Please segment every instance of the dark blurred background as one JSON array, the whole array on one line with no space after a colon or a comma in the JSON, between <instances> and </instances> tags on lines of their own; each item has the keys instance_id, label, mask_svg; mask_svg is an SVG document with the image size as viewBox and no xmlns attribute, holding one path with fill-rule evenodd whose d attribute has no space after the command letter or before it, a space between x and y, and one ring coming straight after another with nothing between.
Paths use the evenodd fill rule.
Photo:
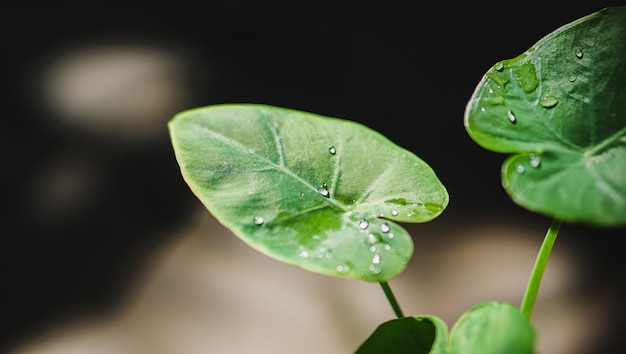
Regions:
<instances>
[{"instance_id":1,"label":"dark blurred background","mask_svg":"<svg viewBox=\"0 0 626 354\"><path fill-rule=\"evenodd\" d=\"M2 10L3 113L0 143L4 210L2 214L3 266L2 338L5 346L16 346L63 319L114 309L141 267L143 257L168 239L200 205L182 180L170 144L166 123L175 113L188 108L221 103L253 102L282 106L362 122L418 155L433 167L450 193L450 205L436 223L463 227L467 223L513 220L546 229L551 219L525 210L511 202L500 185L499 169L505 156L482 149L466 135L462 122L464 106L484 73L494 62L519 55L546 34L574 20L620 1L573 2L552 7L546 2L473 2L459 6L444 2L353 1L348 2L212 1L198 2L13 2ZM564 225L556 247L583 249L584 291L609 291L618 299L624 299L623 248L624 229L597 229L579 225ZM624 348L625 307L618 307L596 344L597 353L613 353L612 348Z\"/></svg>"}]
</instances>

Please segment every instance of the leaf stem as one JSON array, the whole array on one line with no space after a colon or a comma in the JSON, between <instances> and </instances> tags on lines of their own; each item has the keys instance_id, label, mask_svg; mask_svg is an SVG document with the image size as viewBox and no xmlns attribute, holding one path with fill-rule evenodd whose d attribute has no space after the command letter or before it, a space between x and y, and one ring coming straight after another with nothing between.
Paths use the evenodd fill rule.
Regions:
<instances>
[{"instance_id":1,"label":"leaf stem","mask_svg":"<svg viewBox=\"0 0 626 354\"><path fill-rule=\"evenodd\" d=\"M386 281L379 282L391 306L392 307L397 318L402 318L405 316L404 315L392 291L390 287Z\"/></svg>"},{"instance_id":2,"label":"leaf stem","mask_svg":"<svg viewBox=\"0 0 626 354\"><path fill-rule=\"evenodd\" d=\"M562 222L560 219L554 218L545 236L537 257L521 306L521 312L529 321L537 298L539 289L545 269L557 236L559 232Z\"/></svg>"}]
</instances>

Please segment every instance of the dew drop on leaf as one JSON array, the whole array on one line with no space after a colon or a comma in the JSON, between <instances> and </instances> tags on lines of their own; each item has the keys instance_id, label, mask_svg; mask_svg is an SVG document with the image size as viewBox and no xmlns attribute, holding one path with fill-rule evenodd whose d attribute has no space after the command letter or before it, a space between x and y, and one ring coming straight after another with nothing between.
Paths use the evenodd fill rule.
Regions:
<instances>
[{"instance_id":1,"label":"dew drop on leaf","mask_svg":"<svg viewBox=\"0 0 626 354\"><path fill-rule=\"evenodd\" d=\"M511 110L507 111L507 116L508 120L512 123L516 123L516 118L515 114L511 111L509 111Z\"/></svg>"},{"instance_id":2,"label":"dew drop on leaf","mask_svg":"<svg viewBox=\"0 0 626 354\"><path fill-rule=\"evenodd\" d=\"M398 215L398 211L395 209L394 208L391 212L391 213L393 216L397 216Z\"/></svg>"},{"instance_id":3,"label":"dew drop on leaf","mask_svg":"<svg viewBox=\"0 0 626 354\"><path fill-rule=\"evenodd\" d=\"M322 257L328 258L332 258L332 252L328 249L325 247L320 247L317 253L317 257L320 258L324 258Z\"/></svg>"},{"instance_id":4,"label":"dew drop on leaf","mask_svg":"<svg viewBox=\"0 0 626 354\"><path fill-rule=\"evenodd\" d=\"M530 162L529 161L531 167L535 168L539 167L541 162L541 158L538 156L534 154L530 154L529 156Z\"/></svg>"},{"instance_id":5,"label":"dew drop on leaf","mask_svg":"<svg viewBox=\"0 0 626 354\"><path fill-rule=\"evenodd\" d=\"M379 254L375 254L373 258L372 259L372 264L380 264L380 256Z\"/></svg>"},{"instance_id":6,"label":"dew drop on leaf","mask_svg":"<svg viewBox=\"0 0 626 354\"><path fill-rule=\"evenodd\" d=\"M330 195L330 194L326 186L326 184L325 184L321 186L317 189L318 193L324 197L328 198Z\"/></svg>"},{"instance_id":7,"label":"dew drop on leaf","mask_svg":"<svg viewBox=\"0 0 626 354\"><path fill-rule=\"evenodd\" d=\"M254 218L254 222L255 224L261 226L259 225L263 225L264 221L264 218L259 216L255 216Z\"/></svg>"},{"instance_id":8,"label":"dew drop on leaf","mask_svg":"<svg viewBox=\"0 0 626 354\"><path fill-rule=\"evenodd\" d=\"M388 233L390 231L390 227L389 224L385 223L382 223L380 227L381 231L381 232L386 233Z\"/></svg>"},{"instance_id":9,"label":"dew drop on leaf","mask_svg":"<svg viewBox=\"0 0 626 354\"><path fill-rule=\"evenodd\" d=\"M336 153L336 148L334 146L330 146L328 150L330 151L328 152L332 155L335 155Z\"/></svg>"},{"instance_id":10,"label":"dew drop on leaf","mask_svg":"<svg viewBox=\"0 0 626 354\"><path fill-rule=\"evenodd\" d=\"M575 54L578 59L582 59L583 55L583 53L582 49L578 48L577 47Z\"/></svg>"},{"instance_id":11,"label":"dew drop on leaf","mask_svg":"<svg viewBox=\"0 0 626 354\"><path fill-rule=\"evenodd\" d=\"M542 107L547 108L551 108L557 105L558 101L559 100L555 97L550 95L546 95L541 98L539 103Z\"/></svg>"},{"instance_id":12,"label":"dew drop on leaf","mask_svg":"<svg viewBox=\"0 0 626 354\"><path fill-rule=\"evenodd\" d=\"M376 275L381 273L381 271L382 271L380 267L376 267L376 266L372 264L368 268L371 273Z\"/></svg>"},{"instance_id":13,"label":"dew drop on leaf","mask_svg":"<svg viewBox=\"0 0 626 354\"><path fill-rule=\"evenodd\" d=\"M369 233L371 234L368 234L367 242L370 244L376 244L380 242L380 240L375 234Z\"/></svg>"},{"instance_id":14,"label":"dew drop on leaf","mask_svg":"<svg viewBox=\"0 0 626 354\"><path fill-rule=\"evenodd\" d=\"M518 164L516 167L516 172L520 174L524 173L525 172L525 168L522 164Z\"/></svg>"},{"instance_id":15,"label":"dew drop on leaf","mask_svg":"<svg viewBox=\"0 0 626 354\"><path fill-rule=\"evenodd\" d=\"M370 223L366 220L361 220L358 225L360 229L364 230L368 228L369 224Z\"/></svg>"},{"instance_id":16,"label":"dew drop on leaf","mask_svg":"<svg viewBox=\"0 0 626 354\"><path fill-rule=\"evenodd\" d=\"M494 65L494 69L497 71L501 71L500 72L503 70L504 66L502 62L498 62Z\"/></svg>"},{"instance_id":17,"label":"dew drop on leaf","mask_svg":"<svg viewBox=\"0 0 626 354\"><path fill-rule=\"evenodd\" d=\"M577 77L576 75L572 74L568 77L568 79L571 83L572 82L576 81Z\"/></svg>"}]
</instances>

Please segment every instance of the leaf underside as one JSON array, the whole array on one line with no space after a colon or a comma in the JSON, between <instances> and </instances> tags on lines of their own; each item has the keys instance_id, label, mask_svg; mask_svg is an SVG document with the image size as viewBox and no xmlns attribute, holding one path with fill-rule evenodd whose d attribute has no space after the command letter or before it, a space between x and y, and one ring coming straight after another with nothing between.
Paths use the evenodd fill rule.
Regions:
<instances>
[{"instance_id":1,"label":"leaf underside","mask_svg":"<svg viewBox=\"0 0 626 354\"><path fill-rule=\"evenodd\" d=\"M323 274L374 281L383 281L393 278L405 268L413 253L413 243L409 234L397 222L418 223L432 220L444 210L448 202L447 191L427 164L412 153L396 145L379 133L359 123L289 109L257 104L224 104L198 108L182 112L175 116L168 125L176 157L184 179L194 193L215 218L250 246L275 259Z\"/></svg>"},{"instance_id":2,"label":"leaf underside","mask_svg":"<svg viewBox=\"0 0 626 354\"><path fill-rule=\"evenodd\" d=\"M395 319L382 323L358 348L355 354L376 354L383 353L406 354L444 354L448 330L446 323L438 317L432 316L416 316Z\"/></svg>"}]
</instances>

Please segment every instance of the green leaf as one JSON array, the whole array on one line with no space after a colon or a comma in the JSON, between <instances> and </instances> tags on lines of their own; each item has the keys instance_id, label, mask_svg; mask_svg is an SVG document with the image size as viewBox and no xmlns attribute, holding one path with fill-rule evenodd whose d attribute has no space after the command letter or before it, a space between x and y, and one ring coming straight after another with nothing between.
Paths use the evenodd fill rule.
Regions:
<instances>
[{"instance_id":1,"label":"green leaf","mask_svg":"<svg viewBox=\"0 0 626 354\"><path fill-rule=\"evenodd\" d=\"M406 354L444 354L448 332L446 323L442 320L433 316L416 316L391 320L381 324L357 350L355 354L379 354L383 353Z\"/></svg>"},{"instance_id":2,"label":"green leaf","mask_svg":"<svg viewBox=\"0 0 626 354\"><path fill-rule=\"evenodd\" d=\"M383 281L393 278L404 270L413 253L413 244L410 235L396 222L419 223L429 221L438 216L448 204L447 191L427 164L412 153L398 146L379 133L358 123L284 108L252 104L224 104L195 109L179 113L169 123L173 147L184 179L190 188L216 219L251 246L271 257L322 274L375 281Z\"/></svg>"},{"instance_id":3,"label":"green leaf","mask_svg":"<svg viewBox=\"0 0 626 354\"><path fill-rule=\"evenodd\" d=\"M462 315L460 319L452 326L447 347L450 354L530 354L534 352L535 331L526 317L514 306L505 303L489 301L474 307Z\"/></svg>"},{"instance_id":4,"label":"green leaf","mask_svg":"<svg viewBox=\"0 0 626 354\"><path fill-rule=\"evenodd\" d=\"M613 226L626 225L626 6L603 9L559 28L539 41L527 51L517 57L499 62L489 69L477 86L465 109L464 124L471 138L484 148L503 153L514 153L504 163L502 169L502 184L512 199L525 208L570 222L580 222L598 226Z\"/></svg>"}]
</instances>

